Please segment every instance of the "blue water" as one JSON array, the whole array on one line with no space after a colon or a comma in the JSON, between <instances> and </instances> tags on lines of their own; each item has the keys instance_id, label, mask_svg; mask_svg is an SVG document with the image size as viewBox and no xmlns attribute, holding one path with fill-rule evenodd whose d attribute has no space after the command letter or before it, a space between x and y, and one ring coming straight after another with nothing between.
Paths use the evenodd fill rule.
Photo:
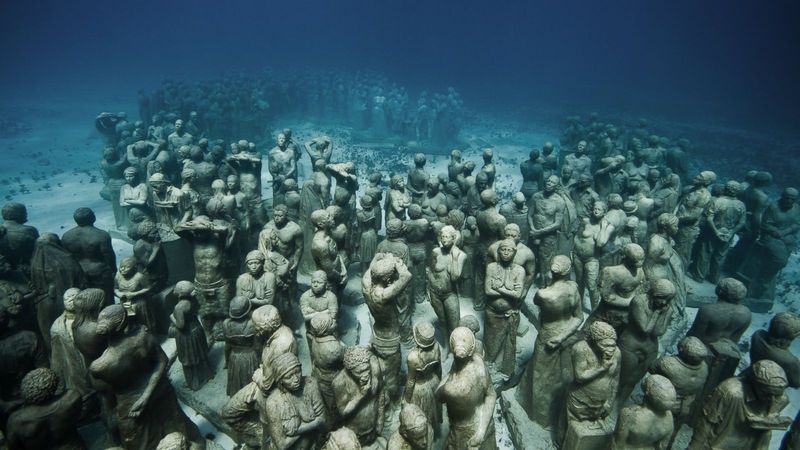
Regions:
<instances>
[{"instance_id":1,"label":"blue water","mask_svg":"<svg viewBox=\"0 0 800 450\"><path fill-rule=\"evenodd\" d=\"M799 124L800 34L800 4L792 1L638 1L592 2L571 0L559 2L505 1L270 1L240 0L230 1L46 1L28 2L9 0L0 3L0 54L5 62L0 78L3 99L13 95L28 97L97 92L133 95L137 87L152 88L163 78L202 79L225 71L293 67L379 70L405 86L433 89L454 85L471 105L497 109L521 108L532 103L567 109L668 116L680 120L702 120L749 129L796 132Z\"/></svg>"}]
</instances>

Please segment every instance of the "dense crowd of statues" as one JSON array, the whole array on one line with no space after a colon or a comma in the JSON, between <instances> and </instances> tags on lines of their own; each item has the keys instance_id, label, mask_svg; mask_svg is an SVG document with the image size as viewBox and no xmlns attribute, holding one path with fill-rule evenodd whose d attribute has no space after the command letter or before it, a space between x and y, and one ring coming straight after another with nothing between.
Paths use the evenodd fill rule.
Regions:
<instances>
[{"instance_id":1,"label":"dense crowd of statues","mask_svg":"<svg viewBox=\"0 0 800 450\"><path fill-rule=\"evenodd\" d=\"M25 205L6 203L0 232L0 368L4 433L9 448L83 448L77 425L98 419L113 442L126 449L203 448L206 443L179 405L167 371L177 361L189 390L200 390L216 375L208 356L213 344L224 345L227 403L220 413L243 448L288 449L495 449L494 409L499 395L509 390L530 419L566 450L670 448L682 425L693 429L689 449L766 449L773 430L787 430L793 420L780 414L788 403L784 390L800 386L800 360L788 350L800 331L800 316L783 311L750 337L750 366L737 373L742 358L740 342L751 323L751 301L772 306L776 280L795 248L800 216L796 189L786 188L774 203L768 195L770 174L751 171L743 181L718 182L716 173L705 170L690 179L689 143L652 136L644 121L627 130L589 118L569 118L558 153L550 142L521 162L519 192L501 205L492 148L481 151L482 168L453 149L446 174L428 173L425 154L417 154L407 174L391 174L388 190L379 167L363 179L352 162L337 163L331 139L321 136L302 144L313 171L302 179L297 170L302 154L289 129L280 130L266 155L272 186L262 186L262 152L247 139L230 143L230 152L204 138L225 125L209 119L226 87L254 93L248 101L260 103L259 80L240 79L195 88L169 82L155 95L142 99L143 109L169 108L179 119L153 136L135 123L133 133L118 114L101 165L117 227L134 243L133 254L117 263L108 232L96 228L94 211L83 207L74 212L75 227L59 237L28 225ZM362 298L371 317L367 346L344 345L341 305ZM686 310L691 283L687 278L716 284L717 302L701 305L691 325ZM335 113L347 91L333 81L315 87ZM172 282L181 244L192 276ZM171 360L158 343L167 336L175 340L176 354ZM797 448L797 419L782 447ZM530 361L519 361L520 347L534 347ZM345 291L349 280L360 282L360 295ZM462 313L463 301L470 302L475 315ZM433 315L416 314L427 302ZM312 371L302 375L305 357ZM309 354L299 352L304 338Z\"/></svg>"}]
</instances>

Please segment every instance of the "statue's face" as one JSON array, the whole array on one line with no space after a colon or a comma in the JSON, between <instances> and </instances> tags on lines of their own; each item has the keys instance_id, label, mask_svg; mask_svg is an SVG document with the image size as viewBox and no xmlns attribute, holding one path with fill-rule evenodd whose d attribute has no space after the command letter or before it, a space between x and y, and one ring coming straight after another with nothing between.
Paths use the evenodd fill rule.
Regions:
<instances>
[{"instance_id":1,"label":"statue's face","mask_svg":"<svg viewBox=\"0 0 800 450\"><path fill-rule=\"evenodd\" d=\"M288 391L297 391L300 387L302 379L300 368L298 367L292 369L286 374L284 376L281 381L282 386Z\"/></svg>"},{"instance_id":2,"label":"statue's face","mask_svg":"<svg viewBox=\"0 0 800 450\"><path fill-rule=\"evenodd\" d=\"M159 182L161 181L157 182L152 182L151 185L154 191L160 194L163 194L166 190L168 185L164 182Z\"/></svg>"},{"instance_id":3,"label":"statue's face","mask_svg":"<svg viewBox=\"0 0 800 450\"><path fill-rule=\"evenodd\" d=\"M231 191L235 191L238 187L238 182L237 180L232 178L228 178L226 181L226 188Z\"/></svg>"},{"instance_id":4,"label":"statue's face","mask_svg":"<svg viewBox=\"0 0 800 450\"><path fill-rule=\"evenodd\" d=\"M797 196L790 193L784 192L781 196L779 200L779 206L785 210L790 209L797 201Z\"/></svg>"},{"instance_id":5,"label":"statue's face","mask_svg":"<svg viewBox=\"0 0 800 450\"><path fill-rule=\"evenodd\" d=\"M135 264L131 262L126 262L121 263L119 270L122 275L127 277L128 276L133 275L135 271Z\"/></svg>"},{"instance_id":6,"label":"statue's face","mask_svg":"<svg viewBox=\"0 0 800 450\"><path fill-rule=\"evenodd\" d=\"M284 147L286 143L286 136L282 133L278 135L276 141L278 146L280 147Z\"/></svg>"},{"instance_id":7,"label":"statue's face","mask_svg":"<svg viewBox=\"0 0 800 450\"><path fill-rule=\"evenodd\" d=\"M550 193L554 192L558 184L558 182L555 178L551 177L550 176L545 183L545 192Z\"/></svg>"},{"instance_id":8,"label":"statue's face","mask_svg":"<svg viewBox=\"0 0 800 450\"><path fill-rule=\"evenodd\" d=\"M440 237L440 242L441 246L447 249L451 248L454 245L455 241L455 236L451 233L442 233Z\"/></svg>"},{"instance_id":9,"label":"statue's face","mask_svg":"<svg viewBox=\"0 0 800 450\"><path fill-rule=\"evenodd\" d=\"M323 294L327 288L327 280L325 274L315 274L311 281L311 288L313 293L318 296Z\"/></svg>"},{"instance_id":10,"label":"statue's face","mask_svg":"<svg viewBox=\"0 0 800 450\"><path fill-rule=\"evenodd\" d=\"M254 275L258 275L262 272L263 268L263 262L257 259L253 259L246 262L247 269L249 274Z\"/></svg>"},{"instance_id":11,"label":"statue's face","mask_svg":"<svg viewBox=\"0 0 800 450\"><path fill-rule=\"evenodd\" d=\"M785 388L778 386L769 386L755 381L752 382L753 390L758 398L763 402L771 405L772 404L780 402L784 392Z\"/></svg>"},{"instance_id":12,"label":"statue's face","mask_svg":"<svg viewBox=\"0 0 800 450\"><path fill-rule=\"evenodd\" d=\"M351 372L354 378L358 381L361 386L365 386L369 384L371 380L371 371L370 366L367 362L353 369Z\"/></svg>"},{"instance_id":13,"label":"statue's face","mask_svg":"<svg viewBox=\"0 0 800 450\"><path fill-rule=\"evenodd\" d=\"M396 185L398 190L401 190L405 188L405 179L401 178L397 181Z\"/></svg>"},{"instance_id":14,"label":"statue's face","mask_svg":"<svg viewBox=\"0 0 800 450\"><path fill-rule=\"evenodd\" d=\"M595 342L596 347L599 349L602 355L606 360L612 357L617 348L616 344L616 340L612 339L603 339Z\"/></svg>"},{"instance_id":15,"label":"statue's face","mask_svg":"<svg viewBox=\"0 0 800 450\"><path fill-rule=\"evenodd\" d=\"M520 236L520 232L515 229L509 229L505 231L505 237L512 240L516 243L519 243L521 238Z\"/></svg>"},{"instance_id":16,"label":"statue's face","mask_svg":"<svg viewBox=\"0 0 800 450\"><path fill-rule=\"evenodd\" d=\"M178 133L182 132L183 128L183 121L181 120L177 120L175 123L175 129Z\"/></svg>"},{"instance_id":17,"label":"statue's face","mask_svg":"<svg viewBox=\"0 0 800 450\"><path fill-rule=\"evenodd\" d=\"M274 210L274 220L276 224L280 226L284 225L287 221L288 219L285 211L280 210L276 210L275 212Z\"/></svg>"},{"instance_id":18,"label":"statue's face","mask_svg":"<svg viewBox=\"0 0 800 450\"><path fill-rule=\"evenodd\" d=\"M64 309L69 312L73 312L75 309L75 302L76 292L75 294L65 295L63 299L64 305Z\"/></svg>"},{"instance_id":19,"label":"statue's face","mask_svg":"<svg viewBox=\"0 0 800 450\"><path fill-rule=\"evenodd\" d=\"M582 153L586 150L587 146L587 143L584 141L580 141L577 145L577 151L578 153Z\"/></svg>"},{"instance_id":20,"label":"statue's face","mask_svg":"<svg viewBox=\"0 0 800 450\"><path fill-rule=\"evenodd\" d=\"M498 255L499 259L503 262L510 262L513 260L515 253L515 248L509 245L501 245L498 250Z\"/></svg>"},{"instance_id":21,"label":"statue's face","mask_svg":"<svg viewBox=\"0 0 800 450\"><path fill-rule=\"evenodd\" d=\"M595 219L599 219L603 217L606 213L605 209L602 205L596 204L595 204L592 209L592 214Z\"/></svg>"}]
</instances>

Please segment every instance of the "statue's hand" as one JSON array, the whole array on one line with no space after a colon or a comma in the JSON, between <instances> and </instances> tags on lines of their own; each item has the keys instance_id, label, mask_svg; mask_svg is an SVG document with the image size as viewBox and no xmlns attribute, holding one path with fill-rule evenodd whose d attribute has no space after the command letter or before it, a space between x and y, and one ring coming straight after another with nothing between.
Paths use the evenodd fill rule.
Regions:
<instances>
[{"instance_id":1,"label":"statue's hand","mask_svg":"<svg viewBox=\"0 0 800 450\"><path fill-rule=\"evenodd\" d=\"M139 417L147 403L147 399L142 396L136 401L129 411L128 416L134 418Z\"/></svg>"}]
</instances>

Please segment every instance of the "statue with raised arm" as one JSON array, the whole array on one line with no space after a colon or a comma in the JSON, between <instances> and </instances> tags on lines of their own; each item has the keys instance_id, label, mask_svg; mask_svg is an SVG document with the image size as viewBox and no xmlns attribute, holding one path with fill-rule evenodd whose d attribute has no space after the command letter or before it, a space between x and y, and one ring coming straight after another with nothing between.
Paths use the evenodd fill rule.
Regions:
<instances>
[{"instance_id":1,"label":"statue with raised arm","mask_svg":"<svg viewBox=\"0 0 800 450\"><path fill-rule=\"evenodd\" d=\"M371 345L381 364L381 369L384 377L385 389L390 398L394 399L399 395L400 385L400 369L401 365L400 342L401 332L400 313L397 306L398 299L404 294L411 280L412 276L404 262L395 255L384 253L377 253L372 262L369 269L362 277L362 290L364 298L373 319Z\"/></svg>"}]
</instances>

